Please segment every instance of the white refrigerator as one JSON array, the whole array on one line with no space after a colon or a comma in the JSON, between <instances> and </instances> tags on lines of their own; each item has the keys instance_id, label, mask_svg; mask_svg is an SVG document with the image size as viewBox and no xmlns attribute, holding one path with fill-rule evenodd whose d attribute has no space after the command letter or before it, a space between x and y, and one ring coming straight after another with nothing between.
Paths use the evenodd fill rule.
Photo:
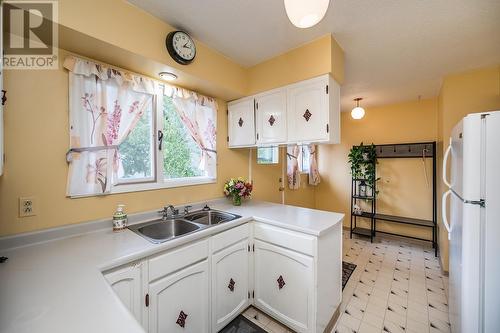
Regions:
<instances>
[{"instance_id":1,"label":"white refrigerator","mask_svg":"<svg viewBox=\"0 0 500 333\"><path fill-rule=\"evenodd\" d=\"M489 333L500 332L500 111L468 114L454 127L449 145L444 156L443 171L443 181L449 189L443 194L443 223L447 230L450 242L449 283L449 302L450 320L452 333ZM447 175L448 165L451 161L451 176Z\"/></svg>"}]
</instances>

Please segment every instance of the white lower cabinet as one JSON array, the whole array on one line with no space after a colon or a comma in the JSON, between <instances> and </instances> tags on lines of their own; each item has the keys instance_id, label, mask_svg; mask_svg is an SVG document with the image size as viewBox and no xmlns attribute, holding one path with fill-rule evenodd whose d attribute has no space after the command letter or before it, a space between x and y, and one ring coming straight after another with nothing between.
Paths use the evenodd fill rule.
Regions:
<instances>
[{"instance_id":1,"label":"white lower cabinet","mask_svg":"<svg viewBox=\"0 0 500 333\"><path fill-rule=\"evenodd\" d=\"M176 273L169 275L149 284L149 333L156 333L197 332L201 333L210 332L209 317L208 261L206 260L201 262L187 267Z\"/></svg>"},{"instance_id":2,"label":"white lower cabinet","mask_svg":"<svg viewBox=\"0 0 500 333\"><path fill-rule=\"evenodd\" d=\"M147 329L147 321L145 321L143 301L144 297L144 280L143 276L145 272L145 262L136 262L138 263L133 263L114 269L104 273L106 279L122 302L142 325Z\"/></svg>"},{"instance_id":3,"label":"white lower cabinet","mask_svg":"<svg viewBox=\"0 0 500 333\"><path fill-rule=\"evenodd\" d=\"M149 333L216 333L252 304L297 332L321 333L331 326L331 320L341 301L341 222L323 235L318 237L258 222L250 222L201 240L152 256L141 261L114 269L104 273L105 277L125 305Z\"/></svg>"},{"instance_id":4,"label":"white lower cabinet","mask_svg":"<svg viewBox=\"0 0 500 333\"><path fill-rule=\"evenodd\" d=\"M282 247L255 240L255 246L254 261L255 305L291 328L298 332L313 332L313 313L314 263L313 258Z\"/></svg>"},{"instance_id":5,"label":"white lower cabinet","mask_svg":"<svg viewBox=\"0 0 500 333\"><path fill-rule=\"evenodd\" d=\"M240 313L248 307L249 303L249 270L248 259L249 255L248 246L248 237L212 255L212 320L213 332L217 332L225 326Z\"/></svg>"}]
</instances>

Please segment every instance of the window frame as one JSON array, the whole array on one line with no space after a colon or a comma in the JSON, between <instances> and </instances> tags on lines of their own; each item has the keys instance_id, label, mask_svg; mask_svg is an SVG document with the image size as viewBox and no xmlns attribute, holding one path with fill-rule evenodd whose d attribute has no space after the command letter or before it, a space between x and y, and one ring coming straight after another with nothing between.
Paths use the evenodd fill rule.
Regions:
<instances>
[{"instance_id":1,"label":"window frame","mask_svg":"<svg viewBox=\"0 0 500 333\"><path fill-rule=\"evenodd\" d=\"M154 151L152 155L154 168L154 176L150 179L143 181L139 181L131 179L124 181L123 180L111 185L111 194L118 193L136 192L161 189L200 185L205 184L212 184L217 182L217 177L218 171L216 166L214 177L206 176L201 176L178 178L172 178L168 179L164 177L163 161L164 159L163 150L159 150L158 131L163 129L164 121L162 105L164 96L164 85L158 84L156 89L156 93L153 97L152 121L153 129L152 133L153 139L153 149Z\"/></svg>"}]
</instances>

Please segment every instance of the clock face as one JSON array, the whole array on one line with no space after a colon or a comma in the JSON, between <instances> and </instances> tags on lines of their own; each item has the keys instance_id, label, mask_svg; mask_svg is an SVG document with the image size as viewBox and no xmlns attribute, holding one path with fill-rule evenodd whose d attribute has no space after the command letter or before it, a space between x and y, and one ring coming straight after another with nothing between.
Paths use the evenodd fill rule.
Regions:
<instances>
[{"instance_id":1,"label":"clock face","mask_svg":"<svg viewBox=\"0 0 500 333\"><path fill-rule=\"evenodd\" d=\"M167 48L171 56L178 62L182 64L187 64L191 62L195 58L196 52L196 48L194 42L190 36L186 33L182 31L176 31L171 33L167 36L166 45L167 43Z\"/></svg>"}]
</instances>

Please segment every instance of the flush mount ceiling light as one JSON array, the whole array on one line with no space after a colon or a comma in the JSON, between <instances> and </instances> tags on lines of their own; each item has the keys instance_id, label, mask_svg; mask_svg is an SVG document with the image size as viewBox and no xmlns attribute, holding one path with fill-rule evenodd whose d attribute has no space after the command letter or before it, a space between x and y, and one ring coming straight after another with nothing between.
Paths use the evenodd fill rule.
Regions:
<instances>
[{"instance_id":1,"label":"flush mount ceiling light","mask_svg":"<svg viewBox=\"0 0 500 333\"><path fill-rule=\"evenodd\" d=\"M284 0L285 9L288 17L292 23L294 25L299 28L307 28L311 27L315 25L321 21L325 15L329 5L330 0Z\"/></svg>"},{"instance_id":2,"label":"flush mount ceiling light","mask_svg":"<svg viewBox=\"0 0 500 333\"><path fill-rule=\"evenodd\" d=\"M169 72L160 72L159 75L161 79L168 81L172 81L178 78L176 74Z\"/></svg>"},{"instance_id":3,"label":"flush mount ceiling light","mask_svg":"<svg viewBox=\"0 0 500 333\"><path fill-rule=\"evenodd\" d=\"M363 118L365 114L365 110L361 107L359 106L359 102L364 98L355 98L354 100L356 103L356 107L352 109L351 114L352 118L355 119L361 119Z\"/></svg>"}]
</instances>

